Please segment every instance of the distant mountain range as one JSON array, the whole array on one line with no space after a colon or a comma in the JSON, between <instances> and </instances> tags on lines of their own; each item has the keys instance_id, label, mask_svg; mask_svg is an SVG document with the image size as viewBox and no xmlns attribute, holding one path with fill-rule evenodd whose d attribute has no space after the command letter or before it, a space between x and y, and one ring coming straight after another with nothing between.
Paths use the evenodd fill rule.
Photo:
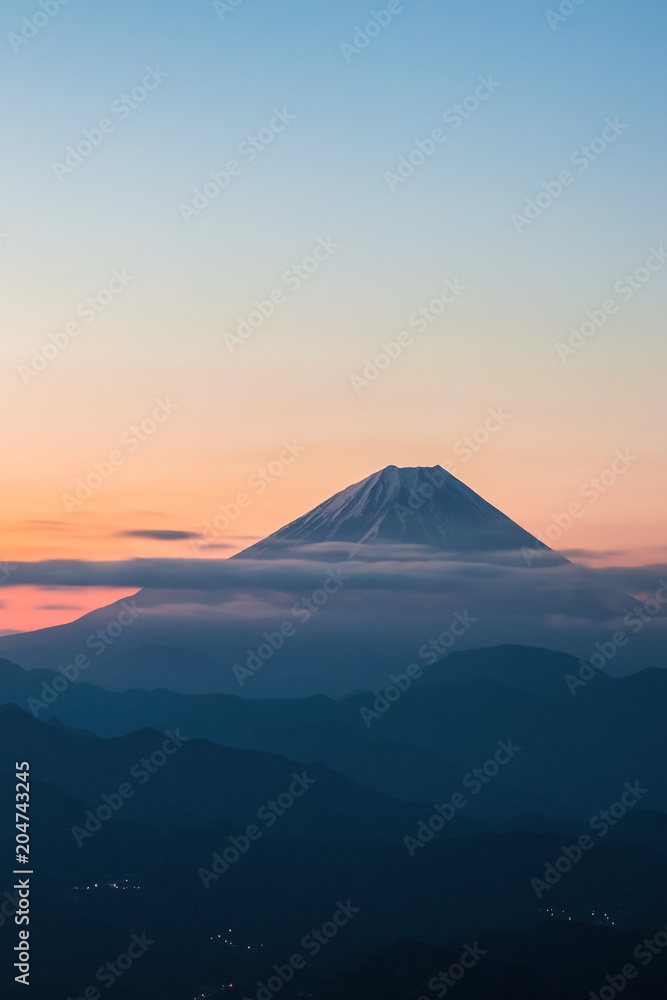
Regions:
<instances>
[{"instance_id":1,"label":"distant mountain range","mask_svg":"<svg viewBox=\"0 0 667 1000\"><path fill-rule=\"evenodd\" d=\"M466 980L470 1000L503 996L562 1000L590 988L667 920L666 813L654 811L654 800L627 816L540 899L529 884L589 827L587 818L520 817L495 829L474 820L465 807L411 855L405 843L460 786L461 772L483 764L495 748L483 724L459 753L441 756L442 793L419 804L381 794L324 766L263 751L226 747L191 735L197 719L205 717L198 702L182 725L167 732L147 727L109 739L34 718L12 704L0 708L0 791L7 800L16 782L7 762L18 756L31 761L31 839L40 874L32 901L41 949L30 990L37 1000L83 995L98 969L126 947L131 931L154 942L123 988L123 997L180 1000L195 993L236 1000L257 994L257 985L303 947L304 934L327 923L340 905L353 907L353 922L284 989L288 1000L305 995L321 1000L419 996L430 978L457 960L465 943L481 946L489 960ZM602 771L594 749L604 723L585 741L584 723L574 713L572 757L562 761L561 793L570 777L570 801L580 812L586 783L590 813L617 801L626 781L635 781L640 758L629 753L637 731L611 732L620 750ZM516 798L516 779L531 774L534 787L548 796L564 741L554 747L550 728L541 747L526 742L512 764L480 796ZM481 696L473 683L441 686L446 699L434 705L431 720L418 699L396 728L404 730L415 712L433 742L437 715L444 745L454 748L462 729L451 729L462 702L444 703L467 690L471 709ZM508 690L495 726L515 702L516 722L530 711L529 730L551 725L547 699L527 701ZM663 709L656 690L643 691L642 706L656 698L656 712L643 718L646 774L653 753L664 755L664 728L655 724ZM162 696L156 710L165 711L167 692L130 692L128 702L138 714L150 715L152 699ZM234 701L238 710L298 716L304 707ZM11 934L0 936L0 988L11 988ZM598 693L604 706L606 693L621 684L616 709L601 709L608 727L622 702L624 681L610 681ZM637 997L656 1000L653 972L643 978ZM5 881L3 917L11 916L12 876ZM664 804L664 785L653 772L646 783ZM97 691L111 706L126 705L126 697ZM220 699L211 704L210 719L225 720ZM488 700L499 702L499 686L489 685ZM60 708L77 695L74 690L62 694ZM259 719L250 720L249 733L260 734ZM188 698L171 704L185 710Z\"/></svg>"},{"instance_id":2,"label":"distant mountain range","mask_svg":"<svg viewBox=\"0 0 667 1000\"><path fill-rule=\"evenodd\" d=\"M495 751L497 741L511 739L524 749L482 794L471 799L465 817L496 826L530 815L563 822L568 829L614 799L625 781L641 778L652 791L642 808L667 811L667 732L663 724L663 708L667 700L667 671L647 670L626 678L610 679L601 674L573 697L564 679L579 669L579 662L566 655L525 647L501 647L454 654L408 685L407 674L397 679L405 689L394 703L388 684L378 691L364 691L336 700L322 696L294 699L244 699L231 695L183 695L167 690L109 692L79 679L51 702L52 672L27 670L0 660L0 702L13 702L39 718L118 739L146 726L162 731L179 729L188 736L235 748L276 754L307 765L324 764L351 780L403 801L421 803L458 790L465 774ZM627 705L641 705L641 712L627 715Z\"/></svg>"}]
</instances>

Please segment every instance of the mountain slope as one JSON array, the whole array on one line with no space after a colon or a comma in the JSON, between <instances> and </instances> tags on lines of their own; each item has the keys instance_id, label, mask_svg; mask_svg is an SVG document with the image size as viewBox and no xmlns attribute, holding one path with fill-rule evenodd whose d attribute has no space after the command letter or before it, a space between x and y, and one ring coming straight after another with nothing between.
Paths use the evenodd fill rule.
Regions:
<instances>
[{"instance_id":1,"label":"mountain slope","mask_svg":"<svg viewBox=\"0 0 667 1000\"><path fill-rule=\"evenodd\" d=\"M239 553L235 558L266 558L283 555L285 550L304 545L338 542L357 544L374 543L424 545L446 552L513 550L529 547L549 551L547 547L455 477L438 465L433 467L401 468L390 466L337 493L294 521Z\"/></svg>"},{"instance_id":2,"label":"mountain slope","mask_svg":"<svg viewBox=\"0 0 667 1000\"><path fill-rule=\"evenodd\" d=\"M667 811L667 734L664 724L664 705L667 699L667 670L649 670L624 678L597 677L573 699L564 681L565 671L576 669L577 661L563 657L560 669L546 650L519 650L516 670L505 649L459 653L456 683L437 682L427 673L413 683L389 709L371 715L378 692L362 692L346 698L250 699L218 694L188 696L164 690L109 692L80 680L55 701L39 710L39 719L57 719L64 725L88 729L104 737L126 736L141 727L175 731L237 749L261 751L309 766L319 761L352 780L392 797L415 802L438 801L460 787L464 775L495 752L497 740L510 738L523 750L483 793L471 800L466 816L489 824L528 813L584 820L616 799L627 780L641 779L651 792L642 808ZM50 675L43 671L28 672L0 660L0 701L14 701L28 708ZM523 683L531 668L537 678L545 666L550 683L540 692L502 683L501 671ZM447 661L430 669L446 672ZM641 711L628 713L628 705L641 706ZM491 669L483 671L485 658Z\"/></svg>"},{"instance_id":3,"label":"mountain slope","mask_svg":"<svg viewBox=\"0 0 667 1000\"><path fill-rule=\"evenodd\" d=\"M263 805L277 799L283 806L263 810L269 835L280 839L298 836L321 842L356 839L387 839L397 841L421 816L424 807L398 801L340 775L321 763L304 764L264 751L231 748L194 738L177 728L173 734L145 728L118 738L107 739L41 722L13 704L0 705L0 751L3 760L13 759L18 747L40 779L95 809L106 802L103 795L112 795L128 820L162 828L180 824L217 825L235 833L254 821ZM476 831L478 826L463 815L444 832L452 837ZM131 786L126 801L117 798L119 787Z\"/></svg>"}]
</instances>

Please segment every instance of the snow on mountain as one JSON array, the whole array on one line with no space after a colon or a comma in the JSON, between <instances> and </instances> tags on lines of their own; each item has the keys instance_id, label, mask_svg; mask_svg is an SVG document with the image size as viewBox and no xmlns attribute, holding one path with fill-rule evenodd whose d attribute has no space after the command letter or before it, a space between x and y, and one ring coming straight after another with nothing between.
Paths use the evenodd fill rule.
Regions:
<instances>
[{"instance_id":1,"label":"snow on mountain","mask_svg":"<svg viewBox=\"0 0 667 1000\"><path fill-rule=\"evenodd\" d=\"M401 468L391 465L359 482L340 491L302 516L238 554L237 558L271 558L299 546L334 542L426 545L437 550L451 552L532 549L549 550L542 543L440 466Z\"/></svg>"}]
</instances>

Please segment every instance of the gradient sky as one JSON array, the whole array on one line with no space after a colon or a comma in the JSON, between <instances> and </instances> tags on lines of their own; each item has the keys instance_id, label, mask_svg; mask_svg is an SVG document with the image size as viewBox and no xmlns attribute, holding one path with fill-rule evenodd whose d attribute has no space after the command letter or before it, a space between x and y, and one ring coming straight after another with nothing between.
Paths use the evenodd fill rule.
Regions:
<instances>
[{"instance_id":1,"label":"gradient sky","mask_svg":"<svg viewBox=\"0 0 667 1000\"><path fill-rule=\"evenodd\" d=\"M325 3L246 0L221 18L211 2L71 0L23 46L9 40L40 8L35 0L8 0L0 13L3 152L0 157L4 436L0 560L193 555L189 541L127 536L127 531L197 532L242 490L253 500L219 537L230 553L306 511L328 495L386 465L456 464L457 476L538 536L626 448L635 457L626 472L553 545L617 561L648 562L667 542L661 503L667 484L664 459L665 263L627 302L613 287L667 240L664 198L664 3L587 0L552 28L542 1L411 0L364 49L345 58L342 48L383 4L349 0ZM119 591L11 588L11 577L1 596L0 629L26 629L71 620ZM375 382L356 393L350 379L439 292L448 278L467 289ZM20 368L77 314L77 305L106 286L115 268L134 277L125 290L27 384ZM186 223L178 207L232 158L243 168L199 216ZM287 300L232 354L223 336L278 286ZM619 308L581 349L561 361L554 346L611 297ZM511 216L568 167L575 179L532 224L517 232ZM59 179L52 165L106 117L116 128L71 174ZM392 192L384 175L439 126L448 139ZM119 448L124 460L82 506L67 512L62 497ZM308 255L322 237L340 245L298 291L289 291L280 276ZM305 450L260 496L248 488L248 477L280 455L285 439ZM240 143L269 124L276 108L296 116L251 163L237 152ZM467 461L454 447L500 406L510 419ZM149 66L169 75L123 120L111 111L112 103L141 83ZM457 129L442 116L490 76L500 85ZM608 118L626 126L584 172L569 160L600 135ZM176 405L173 413L133 451L130 429L149 416L160 398Z\"/></svg>"}]
</instances>

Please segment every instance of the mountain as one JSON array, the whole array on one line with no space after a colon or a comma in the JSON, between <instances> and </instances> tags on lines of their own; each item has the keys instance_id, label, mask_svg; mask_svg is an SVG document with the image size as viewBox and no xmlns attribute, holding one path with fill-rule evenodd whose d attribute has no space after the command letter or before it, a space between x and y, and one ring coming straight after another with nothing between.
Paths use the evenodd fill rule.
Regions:
<instances>
[{"instance_id":1,"label":"mountain","mask_svg":"<svg viewBox=\"0 0 667 1000\"><path fill-rule=\"evenodd\" d=\"M339 493L231 559L186 559L150 566L151 580L166 572L165 583L146 587L130 599L132 621L128 624L127 598L60 626L0 637L0 657L16 660L27 669L64 667L78 657L88 658L86 680L112 689L169 687L182 693L235 692L247 697L343 696L351 691L386 684L389 675L420 659L433 663L431 649L448 652L503 645L542 646L584 658L595 652L595 643L616 630L631 605L592 570L569 563L441 467L399 469L391 465ZM612 657L610 672L627 673L661 662L658 630L646 629Z\"/></svg>"},{"instance_id":2,"label":"mountain","mask_svg":"<svg viewBox=\"0 0 667 1000\"><path fill-rule=\"evenodd\" d=\"M576 674L580 668L579 662L567 654L549 649L520 645L504 645L482 649L473 649L453 653L433 666L423 679L424 684L447 684L468 683L474 680L493 680L507 687L540 695L562 695L564 691L564 677Z\"/></svg>"},{"instance_id":3,"label":"mountain","mask_svg":"<svg viewBox=\"0 0 667 1000\"><path fill-rule=\"evenodd\" d=\"M267 807L263 813L270 836L285 839L296 835L321 842L355 839L388 839L399 841L405 831L418 823L424 808L395 800L347 778L316 762L309 766L261 751L233 749L193 737L178 728L165 733L147 727L118 738L106 739L87 733L42 722L13 704L0 705L0 752L6 761L19 750L41 780L95 809L124 785L129 785L133 793L113 808L123 808L123 816L147 826L213 825L235 833L251 823L264 803L279 799L284 807L277 811L281 824ZM467 817L458 815L445 832L452 837L482 829ZM302 797L304 809L297 808ZM80 824L86 820L82 810Z\"/></svg>"},{"instance_id":4,"label":"mountain","mask_svg":"<svg viewBox=\"0 0 667 1000\"><path fill-rule=\"evenodd\" d=\"M148 728L109 740L44 723L11 706L0 710L0 791L6 800L15 792L14 761L17 747L31 763L31 835L40 873L32 899L40 962L35 963L31 997L83 996L97 969L124 951L133 932L151 940L150 952L133 966L119 996L176 1000L195 995L223 996L205 984L235 984L226 997L268 996L252 987L305 947L303 936L340 925L340 933L315 957L309 949L307 967L279 993L287 1000L306 995L322 998L415 997L437 971L457 961L464 943L480 942L489 955L469 975L470 997L534 997L546 1000L585 994L579 988L597 985L618 954L631 956L634 945L664 926L667 861L662 842L664 817L639 816L642 843L628 842L624 818L617 838L596 836L596 845L540 899L529 884L573 842L558 828L484 830L469 819L467 807L411 851L405 841L435 808L401 803L341 777L320 764L304 767L315 784L292 802L293 773L302 774L304 765L265 752L231 750L202 740L186 740L171 756L160 752L167 734ZM12 934L0 939L0 991L10 997ZM7 880L1 927L11 918L12 880ZM566 922L543 931L551 907ZM344 906L354 921L337 925L335 915ZM386 950L406 947L412 953L397 961ZM588 828L582 821L567 825L574 837ZM636 773L626 760L620 778ZM525 940L497 941L519 931ZM377 978L390 992L370 989ZM561 949L550 942L565 934Z\"/></svg>"},{"instance_id":5,"label":"mountain","mask_svg":"<svg viewBox=\"0 0 667 1000\"><path fill-rule=\"evenodd\" d=\"M137 620L102 645L98 636L117 620L122 601L60 628L0 639L0 652L37 671L0 660L0 700L18 701L0 711L0 795L13 796L15 756L32 762L31 831L41 873L34 900L37 917L53 934L40 937L33 996L83 996L97 969L125 949L131 931L144 932L156 943L121 985L126 1000L221 996L267 996L263 983L302 945L309 929L330 927L340 906L353 907L354 923L279 991L284 1000L418 996L440 968L456 965L463 944L481 941L488 954L457 988L473 1000L505 996L551 1000L599 989L616 959L665 923L667 801L666 672L646 670L619 680L596 672L573 694L564 677L579 672L581 663L544 645L590 656L597 638L610 634L588 575L573 589L574 567L443 470L389 468L342 492L238 556L206 567L221 575L209 590L145 589L136 596ZM593 847L539 894L533 886L584 832L595 830ZM0 986L10 986L11 955L4 950ZM344 585L324 591L334 559ZM640 788L637 810L620 800L629 786ZM547 554L534 565L515 553L525 547ZM38 719L27 713L31 698L44 699ZM658 996L649 970L642 1000ZM591 824L606 812L614 818L609 828ZM300 797L296 775L313 784ZM278 632L287 621L292 627L288 642ZM640 659L635 637L628 656Z\"/></svg>"},{"instance_id":6,"label":"mountain","mask_svg":"<svg viewBox=\"0 0 667 1000\"><path fill-rule=\"evenodd\" d=\"M268 558L299 554L299 547L333 542L363 545L374 543L421 545L445 552L516 550L527 548L551 551L534 537L440 466L399 468L392 465L340 491L294 521L239 553L234 558Z\"/></svg>"},{"instance_id":7,"label":"mountain","mask_svg":"<svg viewBox=\"0 0 667 1000\"><path fill-rule=\"evenodd\" d=\"M582 821L617 798L626 780L642 779L649 791L644 808L667 813L667 743L663 707L667 699L667 671L651 669L623 678L598 677L573 698L563 678L578 666L577 660L538 649L516 648L467 651L451 657L457 681L447 681L447 660L414 682L393 705L376 700L380 692L366 691L345 698L249 699L224 694L185 695L162 689L109 692L80 679L50 704L41 701L41 693L54 675L46 671L23 671L20 667L0 661L0 703L12 700L27 710L37 709L39 719L93 732L102 737L123 737L146 726L159 731L180 729L191 737L234 748L278 755L305 766L323 763L345 777L390 797L412 802L435 802L459 788L465 775L495 752L498 740L510 739L523 749L483 792L470 801L465 815L491 826L528 815ZM663 831L649 830L641 842L657 844ZM641 706L641 711L628 714L627 705ZM536 686L541 674L545 682L539 691Z\"/></svg>"},{"instance_id":8,"label":"mountain","mask_svg":"<svg viewBox=\"0 0 667 1000\"><path fill-rule=\"evenodd\" d=\"M539 900L529 883L572 842L559 830L480 831L462 812L411 854L404 840L434 808L406 806L339 777L320 765L305 769L317 782L292 804L289 788L305 767L265 753L233 751L199 740L188 741L164 761L159 755L166 734L146 729L109 741L42 723L11 706L0 713L0 793L7 801L15 794L14 759L17 746L31 763L31 835L41 874L33 886L30 930L40 947L30 994L37 1000L84 995L97 970L125 950L132 934L147 935L151 951L134 965L119 994L128 1000L223 996L209 984L235 984L225 997L269 996L255 987L298 951L308 956L307 967L279 992L283 998L415 998L437 972L457 961L465 942L489 952L460 987L469 998L506 996L560 1000L597 985L616 960L664 925L667 857L659 845L664 827L647 826L646 846L622 840L603 839ZM4 932L0 941L0 991L13 997L11 949L16 937ZM321 927L325 944L317 956L302 942ZM12 916L12 881L8 880L1 927ZM334 922L342 906L354 917L351 926ZM541 930L551 907L563 922ZM607 914L616 926L594 927ZM643 1000L657 1000L659 993L639 993ZM573 837L583 830L579 822L571 826ZM558 948L553 937L568 937ZM144 780L144 767L155 772Z\"/></svg>"},{"instance_id":9,"label":"mountain","mask_svg":"<svg viewBox=\"0 0 667 1000\"><path fill-rule=\"evenodd\" d=\"M596 984L604 997L613 997L609 981L610 970L616 971L619 955L631 955L641 936L635 931L618 931L609 926L589 926L569 921L552 920L529 932L481 936L479 942L481 959L473 964L463 942L458 945L438 946L408 941L368 958L358 966L307 975L302 985L308 992L284 996L284 1000L308 996L316 1000L338 1000L342 997L369 1000L411 1000L450 996L446 982L456 985L455 997L459 1000L563 1000L600 996L590 988ZM657 1000L664 996L664 972L656 961L647 970L645 963L632 986L632 1000ZM471 970L460 977L456 969L463 953ZM453 966L458 979L447 973Z\"/></svg>"}]
</instances>

